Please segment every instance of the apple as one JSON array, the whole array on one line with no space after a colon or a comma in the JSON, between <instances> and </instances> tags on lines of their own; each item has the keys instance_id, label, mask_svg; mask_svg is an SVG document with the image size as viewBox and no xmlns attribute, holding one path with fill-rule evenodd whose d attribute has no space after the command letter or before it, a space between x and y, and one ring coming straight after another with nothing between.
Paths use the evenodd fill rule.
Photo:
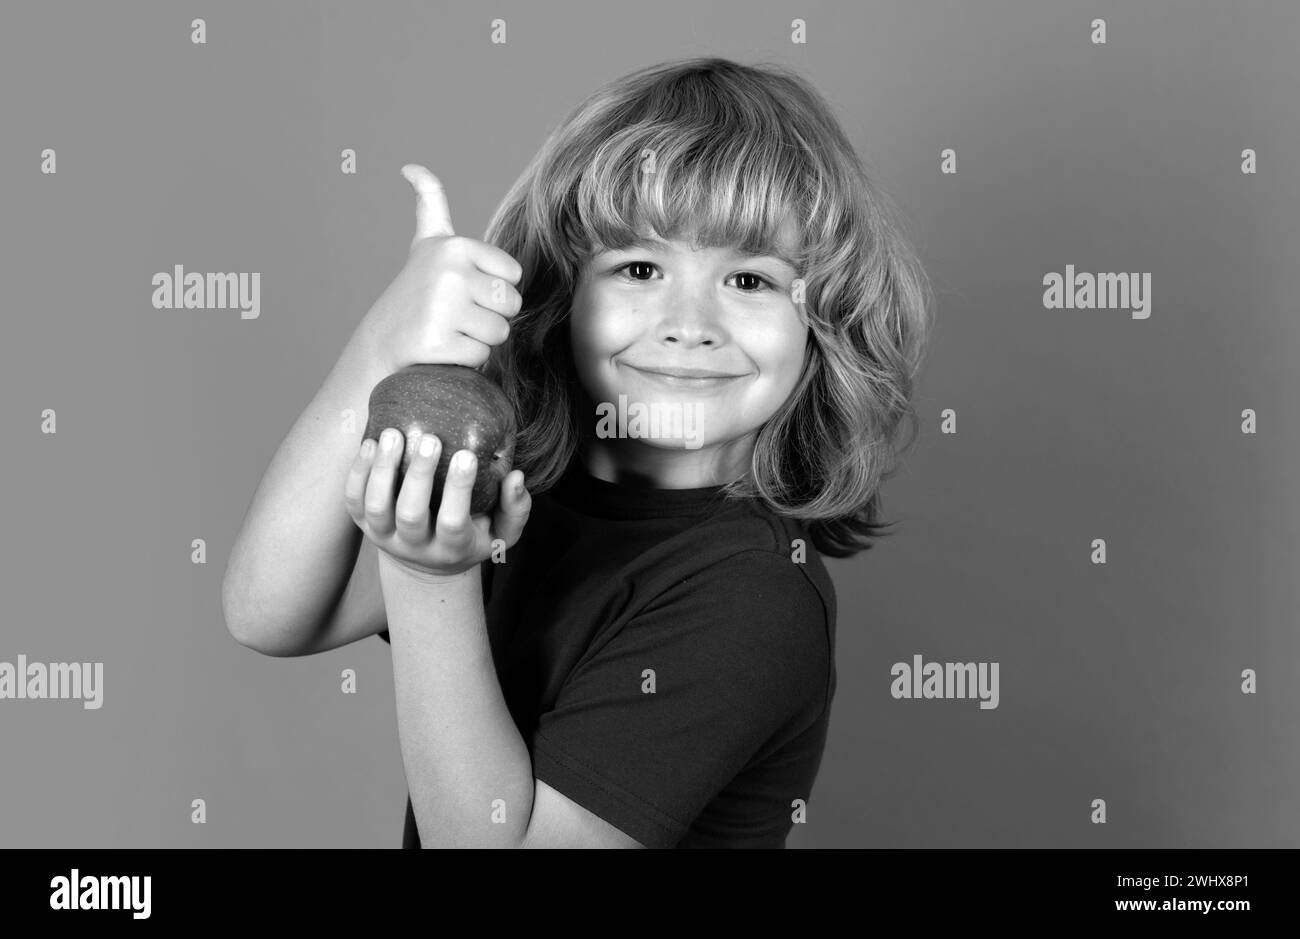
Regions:
<instances>
[{"instance_id":1,"label":"apple","mask_svg":"<svg viewBox=\"0 0 1300 939\"><path fill-rule=\"evenodd\" d=\"M497 505L501 482L512 468L516 431L514 411L501 388L481 373L466 366L441 364L412 364L380 381L370 393L368 421L363 438L378 440L384 428L392 427L402 431L406 445L397 471L397 492L423 435L434 434L442 443L434 478L431 503L431 517L436 519L451 458L460 449L472 450L478 460L470 510L472 515L487 514Z\"/></svg>"}]
</instances>

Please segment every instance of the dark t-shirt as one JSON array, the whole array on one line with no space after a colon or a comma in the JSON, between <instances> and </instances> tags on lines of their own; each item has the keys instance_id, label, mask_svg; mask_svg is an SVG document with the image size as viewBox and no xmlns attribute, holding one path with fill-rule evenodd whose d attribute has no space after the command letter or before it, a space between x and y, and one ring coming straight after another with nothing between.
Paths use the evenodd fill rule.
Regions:
<instances>
[{"instance_id":1,"label":"dark t-shirt","mask_svg":"<svg viewBox=\"0 0 1300 939\"><path fill-rule=\"evenodd\" d=\"M804 525L773 514L759 499L724 500L718 487L684 490L637 489L594 478L576 462L552 490L536 495L524 533L501 564L483 563L486 622L502 693L532 759L534 776L648 847L784 847L798 799L808 802L823 752L836 680L834 661L835 591ZM418 831L408 796L403 847L419 847Z\"/></svg>"}]
</instances>

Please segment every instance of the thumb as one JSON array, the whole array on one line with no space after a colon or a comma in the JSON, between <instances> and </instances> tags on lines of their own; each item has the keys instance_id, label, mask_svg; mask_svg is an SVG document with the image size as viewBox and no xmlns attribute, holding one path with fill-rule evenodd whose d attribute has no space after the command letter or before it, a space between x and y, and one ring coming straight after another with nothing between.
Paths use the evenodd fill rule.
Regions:
<instances>
[{"instance_id":1,"label":"thumb","mask_svg":"<svg viewBox=\"0 0 1300 939\"><path fill-rule=\"evenodd\" d=\"M426 168L417 164L408 164L402 167L402 174L414 188L418 196L416 230L412 245L423 239L436 236L448 236L454 234L450 212L441 182Z\"/></svg>"}]
</instances>

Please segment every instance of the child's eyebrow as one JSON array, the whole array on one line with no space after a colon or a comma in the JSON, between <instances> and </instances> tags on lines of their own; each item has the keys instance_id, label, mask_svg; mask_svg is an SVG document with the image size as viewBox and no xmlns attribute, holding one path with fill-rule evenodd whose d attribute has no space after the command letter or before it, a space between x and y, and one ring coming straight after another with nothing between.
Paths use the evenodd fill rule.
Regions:
<instances>
[{"instance_id":1,"label":"child's eyebrow","mask_svg":"<svg viewBox=\"0 0 1300 939\"><path fill-rule=\"evenodd\" d=\"M661 239L649 237L642 237L621 248L614 248L598 246L592 257L612 252L629 250L638 248L649 250L669 251L673 250L673 246ZM798 270L798 266L788 254L779 248L771 248L758 252L748 252L737 249L731 249L730 257L747 258L758 258L769 257L781 261L793 270Z\"/></svg>"}]
</instances>

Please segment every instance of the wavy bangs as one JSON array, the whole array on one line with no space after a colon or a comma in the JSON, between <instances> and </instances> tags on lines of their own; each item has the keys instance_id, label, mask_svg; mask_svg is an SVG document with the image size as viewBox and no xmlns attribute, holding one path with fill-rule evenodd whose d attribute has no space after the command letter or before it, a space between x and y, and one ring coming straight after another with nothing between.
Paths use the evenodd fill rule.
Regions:
<instances>
[{"instance_id":1,"label":"wavy bangs","mask_svg":"<svg viewBox=\"0 0 1300 939\"><path fill-rule=\"evenodd\" d=\"M617 131L597 149L588 168L577 178L571 203L562 207L560 223L578 236L578 251L626 248L648 232L666 240L690 240L694 247L735 247L758 255L777 251L779 229L788 218L803 218L808 210L807 191L820 182L783 147L783 141L754 114L740 115L728 111L710 116L709 122L639 124ZM801 253L785 258L800 269Z\"/></svg>"}]
</instances>

